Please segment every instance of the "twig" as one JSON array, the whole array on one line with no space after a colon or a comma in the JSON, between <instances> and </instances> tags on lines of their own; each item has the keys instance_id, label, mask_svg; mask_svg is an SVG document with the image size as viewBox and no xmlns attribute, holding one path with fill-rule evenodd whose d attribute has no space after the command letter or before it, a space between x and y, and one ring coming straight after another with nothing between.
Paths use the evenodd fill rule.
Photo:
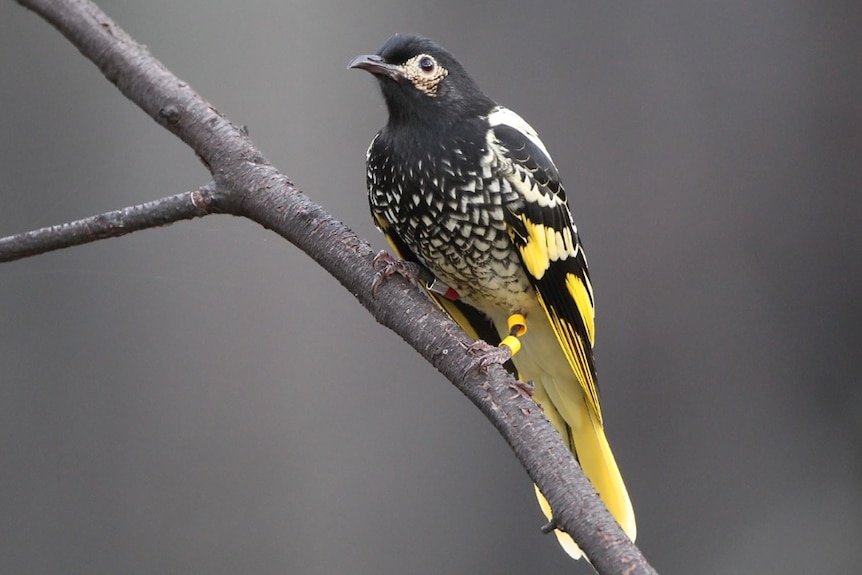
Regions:
<instances>
[{"instance_id":1,"label":"twig","mask_svg":"<svg viewBox=\"0 0 862 575\"><path fill-rule=\"evenodd\" d=\"M206 186L192 192L188 192L74 221L0 238L0 262L8 262L65 248L93 242L104 239L118 237L140 230L167 225L177 221L199 217L212 213L213 193L213 186Z\"/></svg>"}]
</instances>

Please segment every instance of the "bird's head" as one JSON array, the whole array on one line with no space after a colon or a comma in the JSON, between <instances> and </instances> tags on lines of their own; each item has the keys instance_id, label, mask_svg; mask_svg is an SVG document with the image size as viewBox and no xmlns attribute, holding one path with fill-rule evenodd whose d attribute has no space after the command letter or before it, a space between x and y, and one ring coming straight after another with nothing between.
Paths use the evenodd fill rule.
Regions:
<instances>
[{"instance_id":1,"label":"bird's head","mask_svg":"<svg viewBox=\"0 0 862 575\"><path fill-rule=\"evenodd\" d=\"M457 60L447 51L429 39L413 35L395 35L386 41L376 54L358 56L351 61L348 67L362 69L374 74L380 84L390 115L390 123L444 123L487 114L495 105L479 88Z\"/></svg>"}]
</instances>

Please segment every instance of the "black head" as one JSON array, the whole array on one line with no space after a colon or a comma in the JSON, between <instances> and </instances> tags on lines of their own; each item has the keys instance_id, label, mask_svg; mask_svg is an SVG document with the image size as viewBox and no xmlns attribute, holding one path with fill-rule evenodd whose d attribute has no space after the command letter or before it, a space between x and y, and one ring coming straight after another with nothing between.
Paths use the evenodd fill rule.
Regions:
<instances>
[{"instance_id":1,"label":"black head","mask_svg":"<svg viewBox=\"0 0 862 575\"><path fill-rule=\"evenodd\" d=\"M387 40L376 54L359 56L350 62L349 67L363 69L375 75L379 82L390 114L390 123L453 123L468 118L487 114L496 105L479 88L457 60L447 51L429 39L413 35L396 35Z\"/></svg>"}]
</instances>

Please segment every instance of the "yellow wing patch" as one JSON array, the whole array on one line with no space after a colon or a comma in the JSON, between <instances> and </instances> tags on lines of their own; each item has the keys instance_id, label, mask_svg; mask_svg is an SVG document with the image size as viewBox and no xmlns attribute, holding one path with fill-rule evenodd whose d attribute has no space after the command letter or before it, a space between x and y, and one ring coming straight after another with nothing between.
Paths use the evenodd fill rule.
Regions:
<instances>
[{"instance_id":1,"label":"yellow wing patch","mask_svg":"<svg viewBox=\"0 0 862 575\"><path fill-rule=\"evenodd\" d=\"M520 251L522 259L529 273L536 279L541 279L550 266L552 262L576 256L578 248L573 239L571 229L567 228L560 231L542 224L533 222L522 214L521 218L527 233L526 242Z\"/></svg>"},{"instance_id":2,"label":"yellow wing patch","mask_svg":"<svg viewBox=\"0 0 862 575\"><path fill-rule=\"evenodd\" d=\"M526 243L520 250L522 260L527 269L528 273L536 279L541 279L544 275L550 265L550 257L548 249L548 244L544 233L546 228L540 224L535 224L524 217L521 217L527 232Z\"/></svg>"},{"instance_id":3,"label":"yellow wing patch","mask_svg":"<svg viewBox=\"0 0 862 575\"><path fill-rule=\"evenodd\" d=\"M592 289L587 278L586 281L574 274L568 273L566 279L566 286L570 294L575 301L588 334L591 347L594 345L594 310L592 293Z\"/></svg>"},{"instance_id":4,"label":"yellow wing patch","mask_svg":"<svg viewBox=\"0 0 862 575\"><path fill-rule=\"evenodd\" d=\"M519 246L522 260L536 287L537 297L551 324L553 331L566 358L583 390L587 402L601 425L602 416L597 387L591 363L592 348L594 340L594 310L591 286L586 275L580 276L571 272L566 272L558 277L548 273L554 262L577 257L579 249L569 228L559 231L544 225L531 221L526 214L519 214L519 218L527 235L515 244ZM579 317L570 317L571 313L562 312L562 299L569 297L573 302ZM573 322L579 321L583 324L586 337L580 334Z\"/></svg>"}]
</instances>

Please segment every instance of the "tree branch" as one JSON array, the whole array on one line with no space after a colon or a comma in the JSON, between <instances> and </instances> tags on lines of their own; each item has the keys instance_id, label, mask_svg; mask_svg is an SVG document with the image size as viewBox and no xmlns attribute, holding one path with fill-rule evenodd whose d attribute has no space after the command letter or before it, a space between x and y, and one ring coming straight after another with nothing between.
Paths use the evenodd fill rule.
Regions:
<instances>
[{"instance_id":1,"label":"tree branch","mask_svg":"<svg viewBox=\"0 0 862 575\"><path fill-rule=\"evenodd\" d=\"M246 217L272 230L302 249L341 282L382 324L392 329L425 357L482 411L506 440L556 512L556 525L573 536L600 574L644 574L655 573L608 512L561 439L535 403L512 391L513 379L498 365L481 374L465 350L471 340L425 296L404 280L394 279L381 285L376 299L370 294L374 273L371 247L301 193L263 157L243 132L156 60L92 3L85 0L19 0L20 4L32 10L54 26L114 83L119 90L152 118L191 147L211 171L215 184L200 190L63 225L0 239L0 262L7 260L217 212Z\"/></svg>"},{"instance_id":2,"label":"tree branch","mask_svg":"<svg viewBox=\"0 0 862 575\"><path fill-rule=\"evenodd\" d=\"M213 212L212 208L214 193L214 186L208 185L196 190L70 222L0 238L0 262L8 262L65 248L93 242L104 239L118 237L140 230L163 226L177 221L201 217Z\"/></svg>"}]
</instances>

